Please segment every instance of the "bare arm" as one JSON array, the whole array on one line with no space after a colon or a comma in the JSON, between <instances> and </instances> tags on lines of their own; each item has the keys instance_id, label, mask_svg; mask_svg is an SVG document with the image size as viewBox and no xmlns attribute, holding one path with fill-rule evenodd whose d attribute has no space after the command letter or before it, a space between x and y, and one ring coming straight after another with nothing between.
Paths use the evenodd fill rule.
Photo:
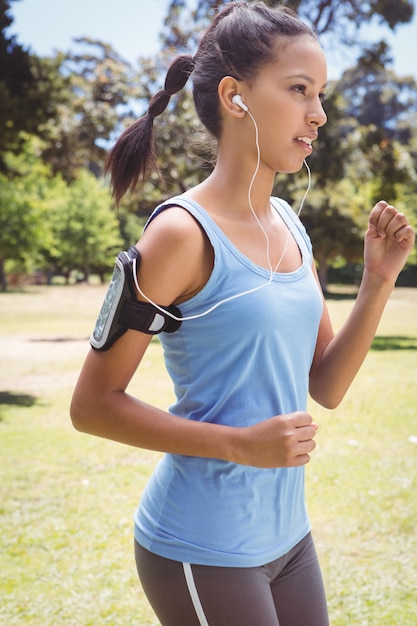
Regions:
<instances>
[{"instance_id":1,"label":"bare arm","mask_svg":"<svg viewBox=\"0 0 417 626\"><path fill-rule=\"evenodd\" d=\"M230 455L226 437L219 432L219 427L212 427L208 433L204 425L173 416L128 394L126 388L131 376L135 371L150 341L150 336L136 331L128 331L107 352L98 352L91 350L88 354L75 389L71 406L71 414L74 425L77 429L95 435L137 447L181 454L193 454L206 457L215 456L226 458Z\"/></svg>"},{"instance_id":2,"label":"bare arm","mask_svg":"<svg viewBox=\"0 0 417 626\"><path fill-rule=\"evenodd\" d=\"M372 210L365 239L364 264L364 274L355 304L346 322L338 333L334 337L326 306L319 331L315 356L310 374L310 393L315 400L327 408L334 408L340 403L366 357L384 310L385 306L394 287L397 277L414 245L415 235L405 216L382 200Z\"/></svg>"},{"instance_id":3,"label":"bare arm","mask_svg":"<svg viewBox=\"0 0 417 626\"><path fill-rule=\"evenodd\" d=\"M149 336L135 331L128 331L106 352L89 351L74 392L71 407L71 414L74 426L77 430L140 448L185 455L212 458L261 467L296 466L309 462L309 454L315 447L313 440L316 430L309 415L301 412L275 417L248 428L237 428L189 420L172 415L131 396L125 390L128 381L149 342Z\"/></svg>"}]
</instances>

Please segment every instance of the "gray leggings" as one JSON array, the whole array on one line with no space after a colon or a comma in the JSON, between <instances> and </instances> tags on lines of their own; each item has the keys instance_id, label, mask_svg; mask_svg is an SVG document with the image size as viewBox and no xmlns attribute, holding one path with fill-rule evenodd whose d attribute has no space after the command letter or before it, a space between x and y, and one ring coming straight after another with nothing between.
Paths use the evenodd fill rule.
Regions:
<instances>
[{"instance_id":1,"label":"gray leggings","mask_svg":"<svg viewBox=\"0 0 417 626\"><path fill-rule=\"evenodd\" d=\"M149 552L135 541L135 553L138 572L143 589L162 626L329 626L325 594L320 570L312 537L309 533L303 540L284 556L263 566L250 568L218 567L186 564L164 558Z\"/></svg>"}]
</instances>

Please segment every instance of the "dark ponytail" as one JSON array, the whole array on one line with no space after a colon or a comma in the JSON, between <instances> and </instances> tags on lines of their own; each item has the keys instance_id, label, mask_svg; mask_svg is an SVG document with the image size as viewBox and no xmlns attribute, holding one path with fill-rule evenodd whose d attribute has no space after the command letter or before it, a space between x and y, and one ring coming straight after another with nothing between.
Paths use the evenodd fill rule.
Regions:
<instances>
[{"instance_id":1,"label":"dark ponytail","mask_svg":"<svg viewBox=\"0 0 417 626\"><path fill-rule=\"evenodd\" d=\"M168 105L171 96L181 90L185 85L194 68L193 58L189 55L181 55L176 58L169 67L165 81L164 87L153 96L149 104L147 113L135 122L124 131L108 154L104 168L105 174L110 173L113 195L117 204L128 190L132 192L140 178L144 178L149 168L158 171L155 152L153 126L153 119L163 113Z\"/></svg>"}]
</instances>

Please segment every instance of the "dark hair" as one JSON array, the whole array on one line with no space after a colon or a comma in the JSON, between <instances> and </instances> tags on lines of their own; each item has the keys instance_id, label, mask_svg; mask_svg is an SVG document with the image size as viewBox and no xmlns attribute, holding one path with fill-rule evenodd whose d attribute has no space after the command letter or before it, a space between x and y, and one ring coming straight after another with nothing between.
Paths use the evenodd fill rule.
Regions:
<instances>
[{"instance_id":1,"label":"dark hair","mask_svg":"<svg viewBox=\"0 0 417 626\"><path fill-rule=\"evenodd\" d=\"M126 191L133 191L139 179L144 177L149 168L157 169L153 133L153 119L166 109L171 96L182 89L192 72L194 102L197 113L202 123L211 134L218 139L221 129L221 122L217 89L222 77L231 76L240 81L249 81L255 77L260 68L276 58L277 35L288 37L308 35L316 39L314 32L291 10L285 7L269 8L262 2L247 2L238 1L230 3L218 13L204 35L194 58L189 55L178 56L169 67L163 88L151 99L147 113L125 130L109 153L105 165L105 173L110 172L114 196L117 204Z\"/></svg>"}]
</instances>

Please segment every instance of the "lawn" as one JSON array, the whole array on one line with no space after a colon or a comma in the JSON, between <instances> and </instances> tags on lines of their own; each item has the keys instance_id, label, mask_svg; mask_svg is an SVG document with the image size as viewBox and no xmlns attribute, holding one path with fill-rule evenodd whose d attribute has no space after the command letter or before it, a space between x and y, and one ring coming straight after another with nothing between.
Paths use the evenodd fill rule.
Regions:
<instances>
[{"instance_id":1,"label":"lawn","mask_svg":"<svg viewBox=\"0 0 417 626\"><path fill-rule=\"evenodd\" d=\"M0 424L1 518L0 623L9 626L28 624L47 626L154 626L158 624L137 582L132 552L132 516L142 489L159 455L83 435L73 430L68 417L69 399L88 346L88 338L105 291L102 286L32 287L21 293L0 294ZM311 403L310 410L320 425L317 448L307 469L307 499L327 589L332 626L416 626L417 618L417 289L397 289L391 299L370 354L340 409L327 411ZM155 339L129 391L165 409L172 397L171 388L163 368L159 343ZM339 296L328 301L335 327L340 327L354 301Z\"/></svg>"}]
</instances>

